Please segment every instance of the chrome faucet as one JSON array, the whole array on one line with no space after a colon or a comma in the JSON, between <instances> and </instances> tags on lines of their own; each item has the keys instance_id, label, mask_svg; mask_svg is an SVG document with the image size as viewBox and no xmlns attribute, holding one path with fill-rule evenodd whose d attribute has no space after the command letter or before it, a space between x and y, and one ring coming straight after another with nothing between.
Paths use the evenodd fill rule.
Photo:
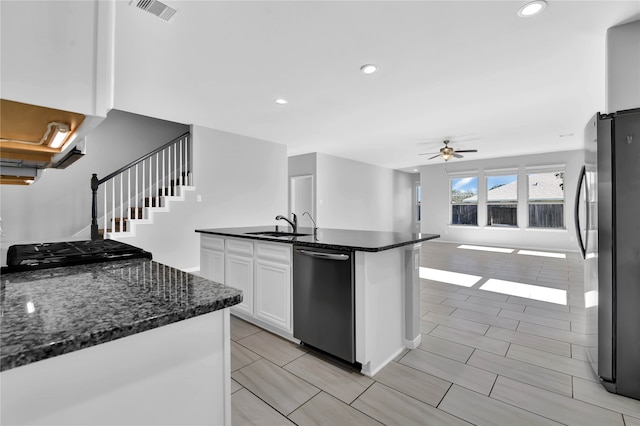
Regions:
<instances>
[{"instance_id":1,"label":"chrome faucet","mask_svg":"<svg viewBox=\"0 0 640 426\"><path fill-rule=\"evenodd\" d=\"M317 226L315 221L311 215L310 213L305 211L303 214L303 216L306 215L308 215L314 226L314 230L315 228L317 231Z\"/></svg>"},{"instance_id":2,"label":"chrome faucet","mask_svg":"<svg viewBox=\"0 0 640 426\"><path fill-rule=\"evenodd\" d=\"M315 221L309 212L305 211L303 214L303 216L306 215L308 215L314 226L313 231L314 237L318 236L317 235L317 225Z\"/></svg>"},{"instance_id":3,"label":"chrome faucet","mask_svg":"<svg viewBox=\"0 0 640 426\"><path fill-rule=\"evenodd\" d=\"M275 219L276 220L284 220L290 224L293 230L293 233L297 233L297 217L295 213L292 213L292 221L281 215L276 216Z\"/></svg>"}]
</instances>

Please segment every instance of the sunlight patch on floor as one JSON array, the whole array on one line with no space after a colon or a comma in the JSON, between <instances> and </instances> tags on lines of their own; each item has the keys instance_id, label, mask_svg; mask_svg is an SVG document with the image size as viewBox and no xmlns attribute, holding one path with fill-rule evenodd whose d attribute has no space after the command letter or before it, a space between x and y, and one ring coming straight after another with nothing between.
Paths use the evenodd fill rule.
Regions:
<instances>
[{"instance_id":1,"label":"sunlight patch on floor","mask_svg":"<svg viewBox=\"0 0 640 426\"><path fill-rule=\"evenodd\" d=\"M533 256L549 257L565 259L566 258L566 254L562 253L546 252L538 251L520 250L516 253L519 254Z\"/></svg>"},{"instance_id":2,"label":"sunlight patch on floor","mask_svg":"<svg viewBox=\"0 0 640 426\"><path fill-rule=\"evenodd\" d=\"M567 292L564 290L546 287L496 279L490 279L480 287L480 289L509 295L558 304L567 305Z\"/></svg>"},{"instance_id":3,"label":"sunlight patch on floor","mask_svg":"<svg viewBox=\"0 0 640 426\"><path fill-rule=\"evenodd\" d=\"M478 246L470 245L461 245L456 248L472 250L484 251L493 252L507 253L511 253L515 250L514 249L495 247Z\"/></svg>"},{"instance_id":4,"label":"sunlight patch on floor","mask_svg":"<svg viewBox=\"0 0 640 426\"><path fill-rule=\"evenodd\" d=\"M483 278L482 277L468 274L459 273L424 267L420 267L419 274L419 278L424 279L433 280L466 287L471 287Z\"/></svg>"}]
</instances>

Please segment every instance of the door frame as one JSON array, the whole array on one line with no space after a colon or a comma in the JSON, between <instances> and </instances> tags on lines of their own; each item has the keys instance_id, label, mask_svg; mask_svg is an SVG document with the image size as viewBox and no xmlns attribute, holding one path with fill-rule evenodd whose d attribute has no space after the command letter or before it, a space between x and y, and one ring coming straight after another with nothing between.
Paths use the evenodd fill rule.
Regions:
<instances>
[{"instance_id":1,"label":"door frame","mask_svg":"<svg viewBox=\"0 0 640 426\"><path fill-rule=\"evenodd\" d=\"M315 191L315 183L313 174L302 174L304 175L290 176L289 179L289 216L291 215L293 208L295 204L295 189L296 183L301 182L306 180L310 180L311 194L311 210L310 213L317 224L318 220L316 214Z\"/></svg>"}]
</instances>

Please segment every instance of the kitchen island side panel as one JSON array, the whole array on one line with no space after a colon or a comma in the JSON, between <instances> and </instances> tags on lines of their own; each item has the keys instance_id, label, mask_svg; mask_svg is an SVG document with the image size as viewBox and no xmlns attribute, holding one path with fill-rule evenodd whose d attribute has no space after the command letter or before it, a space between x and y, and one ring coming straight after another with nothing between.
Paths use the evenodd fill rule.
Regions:
<instances>
[{"instance_id":1,"label":"kitchen island side panel","mask_svg":"<svg viewBox=\"0 0 640 426\"><path fill-rule=\"evenodd\" d=\"M362 364L362 373L370 377L374 375L405 349L405 343L403 338L405 325L404 304L404 247L378 252L356 252L355 277L356 305L356 361Z\"/></svg>"},{"instance_id":2,"label":"kitchen island side panel","mask_svg":"<svg viewBox=\"0 0 640 426\"><path fill-rule=\"evenodd\" d=\"M125 425L230 424L230 335L229 308L220 310L112 341L5 371L0 374L1 406L0 424L16 425Z\"/></svg>"}]
</instances>

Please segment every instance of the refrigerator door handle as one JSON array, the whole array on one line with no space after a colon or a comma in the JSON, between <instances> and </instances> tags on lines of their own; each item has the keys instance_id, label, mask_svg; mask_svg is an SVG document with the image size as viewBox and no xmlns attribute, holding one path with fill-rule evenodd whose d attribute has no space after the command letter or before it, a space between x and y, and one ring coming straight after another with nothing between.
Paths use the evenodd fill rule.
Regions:
<instances>
[{"instance_id":1,"label":"refrigerator door handle","mask_svg":"<svg viewBox=\"0 0 640 426\"><path fill-rule=\"evenodd\" d=\"M583 165L581 169L577 187L576 194L574 210L574 219L577 237L581 253L583 258L586 259L586 247L588 235L588 228L585 234L585 240L583 241L581 233L580 224L579 212L580 206L580 199L581 189L585 184L585 194L588 196L586 185L586 167ZM589 226L589 207L587 204L585 209L587 226Z\"/></svg>"}]
</instances>

